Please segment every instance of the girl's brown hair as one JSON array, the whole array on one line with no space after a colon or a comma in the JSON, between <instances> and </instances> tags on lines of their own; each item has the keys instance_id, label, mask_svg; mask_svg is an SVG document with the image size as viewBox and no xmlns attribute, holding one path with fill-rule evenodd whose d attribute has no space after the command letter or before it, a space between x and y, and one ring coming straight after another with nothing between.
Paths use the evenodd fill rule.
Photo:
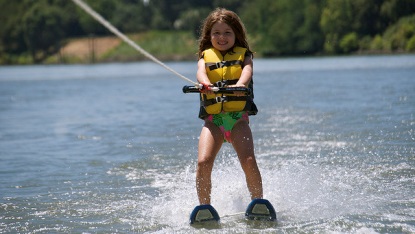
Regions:
<instances>
[{"instance_id":1,"label":"girl's brown hair","mask_svg":"<svg viewBox=\"0 0 415 234\"><path fill-rule=\"evenodd\" d=\"M212 47L211 40L210 36L213 25L217 22L223 22L227 24L231 27L235 34L235 46L243 47L247 49L247 51L252 53L250 50L246 37L246 30L241 20L237 14L232 11L228 10L224 8L217 8L209 14L207 18L204 21L201 28L201 34L199 40L199 45L198 56L200 59L203 55L203 51L207 49Z\"/></svg>"}]
</instances>

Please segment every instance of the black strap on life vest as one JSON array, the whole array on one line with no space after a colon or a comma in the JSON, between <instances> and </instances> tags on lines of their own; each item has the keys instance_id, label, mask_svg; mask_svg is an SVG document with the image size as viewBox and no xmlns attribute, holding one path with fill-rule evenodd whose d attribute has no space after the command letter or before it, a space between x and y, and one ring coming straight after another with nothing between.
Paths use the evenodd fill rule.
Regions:
<instances>
[{"instance_id":1,"label":"black strap on life vest","mask_svg":"<svg viewBox=\"0 0 415 234\"><path fill-rule=\"evenodd\" d=\"M209 68L210 71L227 66L237 65L241 65L244 63L240 60L234 60L230 61L222 61L214 63L206 63L205 66Z\"/></svg>"},{"instance_id":2,"label":"black strap on life vest","mask_svg":"<svg viewBox=\"0 0 415 234\"><path fill-rule=\"evenodd\" d=\"M211 99L205 100L201 100L201 105L206 107L217 103L220 103L232 101L247 101L251 100L252 102L252 98L249 96L218 96L216 97Z\"/></svg>"},{"instance_id":3,"label":"black strap on life vest","mask_svg":"<svg viewBox=\"0 0 415 234\"><path fill-rule=\"evenodd\" d=\"M216 87L220 87L219 88L225 87L229 85L234 85L240 80L238 79L235 79L231 80L227 80L219 81L212 84Z\"/></svg>"}]
</instances>

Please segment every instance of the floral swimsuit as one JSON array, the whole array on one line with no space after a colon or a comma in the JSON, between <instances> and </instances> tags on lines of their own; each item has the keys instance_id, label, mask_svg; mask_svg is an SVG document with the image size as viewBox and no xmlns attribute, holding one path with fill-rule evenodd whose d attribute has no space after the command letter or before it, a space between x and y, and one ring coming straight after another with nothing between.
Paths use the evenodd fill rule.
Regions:
<instances>
[{"instance_id":1,"label":"floral swimsuit","mask_svg":"<svg viewBox=\"0 0 415 234\"><path fill-rule=\"evenodd\" d=\"M224 138L224 142L227 142L232 143L231 136L231 132L233 128L237 121L241 119L245 120L249 122L249 119L248 114L245 110L241 112L222 112L218 114L213 114L206 116L206 120L212 121L216 126L218 126L223 134Z\"/></svg>"}]
</instances>

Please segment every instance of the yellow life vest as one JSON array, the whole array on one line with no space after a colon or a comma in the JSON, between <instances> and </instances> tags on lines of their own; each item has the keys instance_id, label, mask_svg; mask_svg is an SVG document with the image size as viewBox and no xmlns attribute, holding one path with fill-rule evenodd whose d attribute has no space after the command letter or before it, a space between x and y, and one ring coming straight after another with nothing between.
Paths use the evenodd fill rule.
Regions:
<instances>
[{"instance_id":1,"label":"yellow life vest","mask_svg":"<svg viewBox=\"0 0 415 234\"><path fill-rule=\"evenodd\" d=\"M218 87L225 87L228 85L236 84L240 77L242 72L242 67L247 49L240 47L235 47L223 55L219 51L214 48L207 49L203 53L207 75L212 84ZM253 115L257 113L257 109L253 101L253 94L250 96L237 96L233 94L205 94L201 93L201 109L199 115L202 119L210 114L218 114L223 111L228 112L248 111L249 115ZM253 88L251 79L250 89Z\"/></svg>"}]
</instances>

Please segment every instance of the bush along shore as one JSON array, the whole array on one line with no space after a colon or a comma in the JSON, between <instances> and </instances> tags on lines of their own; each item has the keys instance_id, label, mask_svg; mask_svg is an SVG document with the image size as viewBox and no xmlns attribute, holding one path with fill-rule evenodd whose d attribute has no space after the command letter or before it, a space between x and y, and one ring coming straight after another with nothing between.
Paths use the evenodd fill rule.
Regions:
<instances>
[{"instance_id":1,"label":"bush along shore","mask_svg":"<svg viewBox=\"0 0 415 234\"><path fill-rule=\"evenodd\" d=\"M127 44L115 36L97 36L92 35L85 37L68 39L63 42L59 51L47 57L42 63L45 64L82 64L95 63L118 62L127 62L147 60L143 55ZM197 57L197 40L192 33L185 31L150 31L145 33L131 34L127 35L141 47L162 61L196 61ZM341 44L347 48L356 48L354 51L347 54L384 54L415 53L415 37L410 39L405 42L407 48L403 49L398 47L399 39L396 38L390 42L386 41L379 35L373 38L366 38L359 40L353 35L349 35L349 37L344 39ZM28 54L21 54L23 55L8 58L9 62L4 64L33 64L32 57ZM271 55L267 55L266 51L256 51L255 39L251 45L255 52L255 57L275 57ZM297 56L309 56L305 50L304 54ZM327 54L315 54L318 55L329 55Z\"/></svg>"}]
</instances>

